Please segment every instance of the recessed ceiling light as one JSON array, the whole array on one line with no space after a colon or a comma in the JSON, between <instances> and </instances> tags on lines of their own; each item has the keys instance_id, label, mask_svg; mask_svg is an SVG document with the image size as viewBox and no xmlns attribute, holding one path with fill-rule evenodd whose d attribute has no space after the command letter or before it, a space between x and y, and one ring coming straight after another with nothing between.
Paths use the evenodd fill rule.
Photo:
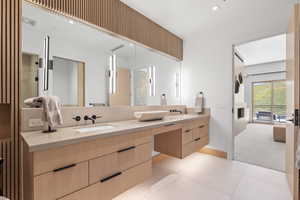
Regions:
<instances>
[{"instance_id":1,"label":"recessed ceiling light","mask_svg":"<svg viewBox=\"0 0 300 200\"><path fill-rule=\"evenodd\" d=\"M212 7L212 11L219 11L220 10L220 6L216 5Z\"/></svg>"},{"instance_id":2,"label":"recessed ceiling light","mask_svg":"<svg viewBox=\"0 0 300 200\"><path fill-rule=\"evenodd\" d=\"M70 25L71 24L74 24L74 21L73 20L69 20Z\"/></svg>"}]
</instances>

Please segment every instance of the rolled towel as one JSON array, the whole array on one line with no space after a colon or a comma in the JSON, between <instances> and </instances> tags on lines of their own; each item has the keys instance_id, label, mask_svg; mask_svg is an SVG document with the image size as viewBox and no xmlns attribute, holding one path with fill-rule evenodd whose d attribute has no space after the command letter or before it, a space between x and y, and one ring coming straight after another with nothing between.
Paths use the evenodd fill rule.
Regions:
<instances>
[{"instance_id":1,"label":"rolled towel","mask_svg":"<svg viewBox=\"0 0 300 200\"><path fill-rule=\"evenodd\" d=\"M50 127L53 128L57 125L59 125L63 124L63 121L61 112L61 108L60 99L56 96L43 96L39 97L35 97L28 99L25 100L24 103L29 106L32 107L39 107L37 108L43 107L44 121L47 122Z\"/></svg>"},{"instance_id":2,"label":"rolled towel","mask_svg":"<svg viewBox=\"0 0 300 200\"><path fill-rule=\"evenodd\" d=\"M204 101L204 97L203 92L199 92L196 96L195 101L195 112L200 113L203 111Z\"/></svg>"}]
</instances>

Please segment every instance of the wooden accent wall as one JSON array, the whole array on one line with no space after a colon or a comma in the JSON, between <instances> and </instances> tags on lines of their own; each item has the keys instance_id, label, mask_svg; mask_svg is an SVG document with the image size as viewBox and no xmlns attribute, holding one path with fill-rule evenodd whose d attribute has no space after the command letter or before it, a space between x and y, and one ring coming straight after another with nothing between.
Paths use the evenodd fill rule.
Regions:
<instances>
[{"instance_id":1,"label":"wooden accent wall","mask_svg":"<svg viewBox=\"0 0 300 200\"><path fill-rule=\"evenodd\" d=\"M183 40L157 24L135 10L118 0L27 0L50 10L59 12L62 14L82 20L127 38L133 40L146 46L155 49L172 56L179 60L183 60Z\"/></svg>"},{"instance_id":2,"label":"wooden accent wall","mask_svg":"<svg viewBox=\"0 0 300 200\"><path fill-rule=\"evenodd\" d=\"M4 158L3 173L1 176L0 185L2 187L4 195L8 197L12 200L16 200L20 199L21 191L21 175L20 148L19 125L19 73L21 56L20 51L21 46L20 33L21 0L1 0L0 3L0 116L0 157Z\"/></svg>"}]
</instances>

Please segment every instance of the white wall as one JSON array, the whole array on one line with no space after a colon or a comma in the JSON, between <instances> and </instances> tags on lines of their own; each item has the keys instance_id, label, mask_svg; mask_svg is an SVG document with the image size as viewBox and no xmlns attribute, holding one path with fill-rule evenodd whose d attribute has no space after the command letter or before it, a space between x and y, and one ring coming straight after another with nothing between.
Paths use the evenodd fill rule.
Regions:
<instances>
[{"instance_id":1,"label":"white wall","mask_svg":"<svg viewBox=\"0 0 300 200\"><path fill-rule=\"evenodd\" d=\"M220 150L227 151L228 143L228 139L232 133L232 52L232 45L235 43L221 34L216 35L212 34L202 34L204 35L195 34L185 39L184 46L183 77L183 87L182 91L183 99L183 103L193 107L195 97L198 91L204 91L205 102L205 106L211 108L210 135L210 147Z\"/></svg>"},{"instance_id":2,"label":"white wall","mask_svg":"<svg viewBox=\"0 0 300 200\"><path fill-rule=\"evenodd\" d=\"M182 91L183 97L183 104L187 104L189 106L193 106L196 93L200 91L204 92L206 107L211 107L210 136L210 147L216 149L231 153L233 151L232 126L232 110L233 86L232 73L233 45L248 41L254 40L259 38L251 38L255 33L250 30L246 31L241 29L235 29L232 25L230 31L222 32L220 27L211 30L199 31L185 37L184 44L183 77L183 87Z\"/></svg>"}]
</instances>

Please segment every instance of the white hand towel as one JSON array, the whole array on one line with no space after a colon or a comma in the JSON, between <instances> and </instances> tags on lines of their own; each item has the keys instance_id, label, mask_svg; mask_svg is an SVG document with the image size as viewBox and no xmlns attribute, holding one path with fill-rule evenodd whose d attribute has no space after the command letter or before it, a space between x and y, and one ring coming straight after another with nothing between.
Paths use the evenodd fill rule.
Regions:
<instances>
[{"instance_id":1,"label":"white hand towel","mask_svg":"<svg viewBox=\"0 0 300 200\"><path fill-rule=\"evenodd\" d=\"M43 107L44 117L44 121L47 122L50 127L53 128L57 125L59 125L63 124L63 121L61 111L61 107L60 100L58 97L54 96L44 96L40 97L36 97L28 99L25 100L24 103L29 106L32 107Z\"/></svg>"},{"instance_id":2,"label":"white hand towel","mask_svg":"<svg viewBox=\"0 0 300 200\"><path fill-rule=\"evenodd\" d=\"M195 102L195 111L199 113L201 113L203 109L203 104L204 98L202 93L200 93L196 95Z\"/></svg>"}]
</instances>

